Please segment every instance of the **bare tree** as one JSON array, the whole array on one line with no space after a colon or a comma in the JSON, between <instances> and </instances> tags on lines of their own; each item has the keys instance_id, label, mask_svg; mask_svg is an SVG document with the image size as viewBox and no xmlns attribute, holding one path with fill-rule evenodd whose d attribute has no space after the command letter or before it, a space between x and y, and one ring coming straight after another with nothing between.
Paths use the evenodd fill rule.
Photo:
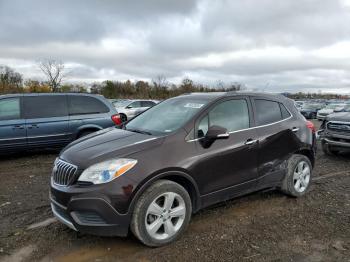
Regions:
<instances>
[{"instance_id":1,"label":"bare tree","mask_svg":"<svg viewBox=\"0 0 350 262\"><path fill-rule=\"evenodd\" d=\"M53 92L58 92L60 86L63 79L65 75L64 74L65 66L63 62L52 59L47 59L39 62L39 67L46 77L49 85L52 89Z\"/></svg>"},{"instance_id":2,"label":"bare tree","mask_svg":"<svg viewBox=\"0 0 350 262\"><path fill-rule=\"evenodd\" d=\"M155 88L163 89L167 89L167 88L169 84L169 83L164 75L159 75L154 79L152 79L153 84Z\"/></svg>"}]
</instances>

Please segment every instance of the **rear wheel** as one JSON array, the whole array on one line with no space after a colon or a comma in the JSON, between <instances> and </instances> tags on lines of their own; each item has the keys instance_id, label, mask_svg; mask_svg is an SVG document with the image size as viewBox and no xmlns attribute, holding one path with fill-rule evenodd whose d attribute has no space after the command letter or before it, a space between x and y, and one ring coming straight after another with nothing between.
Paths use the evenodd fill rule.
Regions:
<instances>
[{"instance_id":1,"label":"rear wheel","mask_svg":"<svg viewBox=\"0 0 350 262\"><path fill-rule=\"evenodd\" d=\"M309 187L311 182L312 172L312 166L310 161L307 157L303 155L295 154L288 161L288 170L285 178L282 185L282 191L289 196L298 197L305 195Z\"/></svg>"},{"instance_id":2,"label":"rear wheel","mask_svg":"<svg viewBox=\"0 0 350 262\"><path fill-rule=\"evenodd\" d=\"M190 220L192 211L191 199L187 191L180 185L174 182L166 180L159 180L149 187L141 196L135 206L131 223L131 230L138 239L147 246L156 247L168 244L178 239L186 229Z\"/></svg>"}]
</instances>

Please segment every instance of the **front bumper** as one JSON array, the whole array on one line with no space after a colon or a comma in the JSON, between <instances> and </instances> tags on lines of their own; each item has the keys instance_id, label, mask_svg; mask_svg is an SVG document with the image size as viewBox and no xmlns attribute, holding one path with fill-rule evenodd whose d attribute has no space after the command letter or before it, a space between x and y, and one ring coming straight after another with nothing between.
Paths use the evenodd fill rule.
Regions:
<instances>
[{"instance_id":1,"label":"front bumper","mask_svg":"<svg viewBox=\"0 0 350 262\"><path fill-rule=\"evenodd\" d=\"M349 149L350 149L350 136L340 134L336 134L324 131L323 129L322 132L320 132L319 131L318 136L322 143L328 144L334 148Z\"/></svg>"},{"instance_id":2,"label":"front bumper","mask_svg":"<svg viewBox=\"0 0 350 262\"><path fill-rule=\"evenodd\" d=\"M126 236L128 233L130 218L127 214L119 214L107 201L102 198L87 197L81 198L72 198L68 206L64 206L51 198L51 206L53 214L58 220L66 225L73 230L88 234L103 236Z\"/></svg>"},{"instance_id":3,"label":"front bumper","mask_svg":"<svg viewBox=\"0 0 350 262\"><path fill-rule=\"evenodd\" d=\"M346 142L336 141L326 138L322 138L321 141L334 147L349 148L350 150L350 142Z\"/></svg>"}]
</instances>

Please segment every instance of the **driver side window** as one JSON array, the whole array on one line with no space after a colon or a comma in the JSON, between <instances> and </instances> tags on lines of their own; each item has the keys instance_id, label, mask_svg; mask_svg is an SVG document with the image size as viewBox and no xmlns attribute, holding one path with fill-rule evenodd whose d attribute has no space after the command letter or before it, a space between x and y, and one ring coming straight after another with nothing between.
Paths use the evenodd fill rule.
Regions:
<instances>
[{"instance_id":1,"label":"driver side window","mask_svg":"<svg viewBox=\"0 0 350 262\"><path fill-rule=\"evenodd\" d=\"M249 114L248 107L247 103L245 99L237 99L225 101L217 105L205 116L201 119L198 125L197 132L197 139L205 136L210 126L220 126L226 128L228 132L231 132L243 129L249 128Z\"/></svg>"}]
</instances>

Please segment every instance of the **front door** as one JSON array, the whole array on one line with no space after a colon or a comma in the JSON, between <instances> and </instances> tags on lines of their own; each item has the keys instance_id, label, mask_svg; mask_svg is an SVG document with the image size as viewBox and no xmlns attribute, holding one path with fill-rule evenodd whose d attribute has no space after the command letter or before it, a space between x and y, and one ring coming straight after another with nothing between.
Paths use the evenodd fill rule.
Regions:
<instances>
[{"instance_id":1,"label":"front door","mask_svg":"<svg viewBox=\"0 0 350 262\"><path fill-rule=\"evenodd\" d=\"M257 152L258 142L256 139L256 134L254 129L249 129L252 123L250 119L251 111L250 101L244 97L239 98L226 99L217 103L199 118L195 131L198 139L196 142L200 155L199 159L201 159L194 168L194 176L197 176L196 181L199 181L199 187L202 195L218 193L220 200L227 199L247 189L251 189L255 184L257 176ZM207 132L209 127L214 125L226 128L230 135L228 139L216 140L208 149L202 146L201 141Z\"/></svg>"},{"instance_id":2,"label":"front door","mask_svg":"<svg viewBox=\"0 0 350 262\"><path fill-rule=\"evenodd\" d=\"M8 151L14 149L26 148L26 139L25 120L21 116L21 97L9 97L0 99L0 151Z\"/></svg>"}]
</instances>

